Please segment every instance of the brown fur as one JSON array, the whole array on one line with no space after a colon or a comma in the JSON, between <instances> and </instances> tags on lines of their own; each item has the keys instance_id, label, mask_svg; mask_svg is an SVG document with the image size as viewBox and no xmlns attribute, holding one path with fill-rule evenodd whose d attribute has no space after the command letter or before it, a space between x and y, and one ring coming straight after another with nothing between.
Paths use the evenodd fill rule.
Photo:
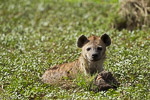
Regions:
<instances>
[{"instance_id":1,"label":"brown fur","mask_svg":"<svg viewBox=\"0 0 150 100\"><path fill-rule=\"evenodd\" d=\"M57 65L49 69L43 74L42 79L45 83L53 84L54 83L59 82L57 81L62 80L66 78L67 78L71 79L76 77L75 76L79 73L84 73L86 75L91 75L95 73L103 71L103 63L106 57L105 50L106 52L106 46L109 46L111 43L111 41L108 35L106 34L105 34L100 37L93 35L91 37L87 38L83 35L80 37L79 38L77 44L79 48L82 48L82 51L80 56L79 59L73 62L69 63L61 64L62 65ZM92 55L96 53L98 51L99 55L100 55L97 61L91 61L93 60L91 56ZM93 51L87 51L88 46L89 47L94 50ZM100 45L103 49L101 50L96 50Z\"/></svg>"}]
</instances>

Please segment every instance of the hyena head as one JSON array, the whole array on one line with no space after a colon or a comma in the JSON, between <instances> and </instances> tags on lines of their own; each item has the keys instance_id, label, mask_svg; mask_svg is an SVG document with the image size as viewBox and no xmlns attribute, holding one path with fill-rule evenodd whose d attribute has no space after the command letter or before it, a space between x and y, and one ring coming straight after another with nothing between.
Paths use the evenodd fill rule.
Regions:
<instances>
[{"instance_id":1,"label":"hyena head","mask_svg":"<svg viewBox=\"0 0 150 100\"><path fill-rule=\"evenodd\" d=\"M106 47L110 45L111 44L111 40L109 36L107 34L103 34L101 37L97 36L95 36L93 35L88 38L87 37L83 35L78 38L77 45L79 48L82 48L82 53L81 53L84 58L85 59L90 62L93 62L98 61L102 59L104 59L105 55Z\"/></svg>"}]
</instances>

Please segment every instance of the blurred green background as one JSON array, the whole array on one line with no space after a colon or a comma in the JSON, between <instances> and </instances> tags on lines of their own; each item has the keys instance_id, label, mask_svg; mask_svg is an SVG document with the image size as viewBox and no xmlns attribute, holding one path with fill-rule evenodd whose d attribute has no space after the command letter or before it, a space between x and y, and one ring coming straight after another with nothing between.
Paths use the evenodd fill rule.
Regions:
<instances>
[{"instance_id":1,"label":"blurred green background","mask_svg":"<svg viewBox=\"0 0 150 100\"><path fill-rule=\"evenodd\" d=\"M114 28L114 22L119 10L120 4L117 0L0 0L0 99L7 100L15 100L20 99L24 100L43 99L60 99L87 100L87 99L91 100L95 99L96 100L106 99L117 100L148 100L150 97L150 49L149 50L150 42L150 34L149 36L150 28L143 30L138 29L131 31L124 29L121 32ZM83 34L87 36L94 34L100 36L105 33L109 34L112 40L112 44L107 50L107 59L105 62L105 70L111 71L120 83L120 87L116 90L110 90L106 92L102 91L103 92L95 93L88 90L86 82L83 80L78 80L77 84L79 88L66 90L61 88L45 84L41 82L40 78L46 69L54 65L73 61L79 57L81 50L77 48L76 41L79 36Z\"/></svg>"}]
</instances>

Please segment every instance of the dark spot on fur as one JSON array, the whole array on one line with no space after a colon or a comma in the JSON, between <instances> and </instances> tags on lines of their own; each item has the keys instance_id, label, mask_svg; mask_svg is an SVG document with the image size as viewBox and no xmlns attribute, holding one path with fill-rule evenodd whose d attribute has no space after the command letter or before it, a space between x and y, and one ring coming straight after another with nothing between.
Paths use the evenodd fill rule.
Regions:
<instances>
[{"instance_id":1,"label":"dark spot on fur","mask_svg":"<svg viewBox=\"0 0 150 100\"><path fill-rule=\"evenodd\" d=\"M55 66L49 69L54 70L55 70L59 68L58 66Z\"/></svg>"},{"instance_id":2,"label":"dark spot on fur","mask_svg":"<svg viewBox=\"0 0 150 100\"><path fill-rule=\"evenodd\" d=\"M67 71L67 74L70 74L70 71Z\"/></svg>"}]
</instances>

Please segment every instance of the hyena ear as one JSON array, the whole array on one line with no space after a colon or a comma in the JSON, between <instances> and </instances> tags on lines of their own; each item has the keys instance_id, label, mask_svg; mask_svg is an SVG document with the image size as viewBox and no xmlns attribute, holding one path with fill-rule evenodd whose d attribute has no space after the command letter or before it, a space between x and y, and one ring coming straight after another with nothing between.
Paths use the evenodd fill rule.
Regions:
<instances>
[{"instance_id":1,"label":"hyena ear","mask_svg":"<svg viewBox=\"0 0 150 100\"><path fill-rule=\"evenodd\" d=\"M107 34L103 34L101 37L101 40L106 44L104 45L109 46L111 44L111 40L109 36Z\"/></svg>"},{"instance_id":2,"label":"hyena ear","mask_svg":"<svg viewBox=\"0 0 150 100\"><path fill-rule=\"evenodd\" d=\"M79 37L77 42L77 46L80 48L82 48L84 45L85 44L89 41L86 36L83 35Z\"/></svg>"}]
</instances>

